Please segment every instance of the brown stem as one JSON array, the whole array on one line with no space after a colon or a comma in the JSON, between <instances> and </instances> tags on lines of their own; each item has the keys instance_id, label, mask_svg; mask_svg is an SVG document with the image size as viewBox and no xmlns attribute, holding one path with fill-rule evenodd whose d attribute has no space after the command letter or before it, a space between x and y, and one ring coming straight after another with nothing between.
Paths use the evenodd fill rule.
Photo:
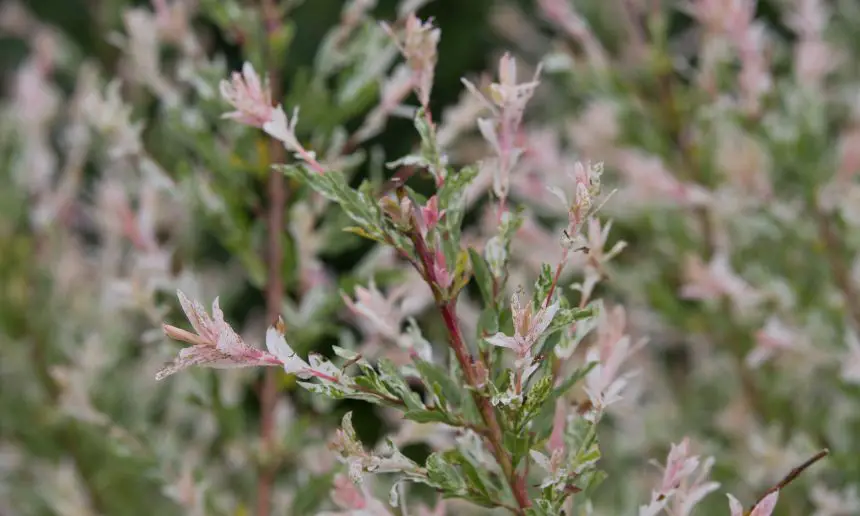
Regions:
<instances>
[{"instance_id":1,"label":"brown stem","mask_svg":"<svg viewBox=\"0 0 860 516\"><path fill-rule=\"evenodd\" d=\"M450 343L468 383L472 390L473 398L478 406L488 431L485 435L490 444L493 453L509 483L518 504L522 510L531 506L525 486L525 478L518 475L515 471L510 458L504 446L502 431L493 408L488 398L480 393L478 389L478 381L472 363L473 357L469 354L458 323L453 301L438 305L450 337Z\"/></svg>"},{"instance_id":2,"label":"brown stem","mask_svg":"<svg viewBox=\"0 0 860 516\"><path fill-rule=\"evenodd\" d=\"M268 194L267 235L268 244L267 253L268 271L266 287L266 314L269 321L275 321L280 313L283 289L282 265L283 259L283 250L282 237L286 199L285 177L282 173L272 170L269 174L267 190ZM261 421L260 434L264 453L271 452L275 447L275 407L277 399L277 371L274 367L265 369L261 397ZM278 465L266 459L260 468L257 489L257 516L269 516L272 490ZM261 5L267 36L276 30L280 22L277 6L273 0L262 0ZM280 69L270 54L268 72L273 99L280 99L282 95L280 76ZM284 146L273 138L270 142L270 163L282 163L285 159Z\"/></svg>"},{"instance_id":3,"label":"brown stem","mask_svg":"<svg viewBox=\"0 0 860 516\"><path fill-rule=\"evenodd\" d=\"M768 490L758 498L751 508L751 510L762 501L765 497L774 492L781 490L796 479L801 474L807 469L814 464L828 455L830 451L827 449L823 449L800 465L794 468L779 482Z\"/></svg>"},{"instance_id":4,"label":"brown stem","mask_svg":"<svg viewBox=\"0 0 860 516\"><path fill-rule=\"evenodd\" d=\"M281 274L282 254L282 243L281 232L284 215L285 194L284 177L280 172L272 172L269 177L268 192L269 196L268 229L268 250L267 254L269 267L266 289L266 311L268 320L275 320L279 314L282 299L283 279ZM277 370L273 368L265 368L261 398L261 437L264 451L271 451L274 447L274 414L277 395ZM266 464L261 468L258 486L258 516L268 516L270 496L276 468L270 464ZM273 161L277 160L273 152Z\"/></svg>"},{"instance_id":5,"label":"brown stem","mask_svg":"<svg viewBox=\"0 0 860 516\"><path fill-rule=\"evenodd\" d=\"M282 259L280 229L283 218L284 181L280 173L272 173L269 179L269 247L268 251L269 273L266 289L266 316L270 321L276 319L280 310L283 281L280 270ZM277 369L267 367L263 379L263 387L260 399L260 437L263 443L263 449L269 451L274 448L275 432L274 412L277 399ZM259 482L257 486L257 516L268 516L272 485L274 481L275 467L267 463L261 468Z\"/></svg>"},{"instance_id":6,"label":"brown stem","mask_svg":"<svg viewBox=\"0 0 860 516\"><path fill-rule=\"evenodd\" d=\"M382 185L377 197L383 197L388 194L388 192L399 189L405 184L407 180L419 171L413 166L405 166L398 169L386 183Z\"/></svg>"},{"instance_id":7,"label":"brown stem","mask_svg":"<svg viewBox=\"0 0 860 516\"><path fill-rule=\"evenodd\" d=\"M430 285L449 335L449 341L472 393L473 399L478 407L487 429L485 436L490 445L491 450L512 490L520 509L517 513L524 514L523 509L531 507L525 483L525 478L518 475L504 446L502 430L493 407L488 398L480 393L479 380L473 365L474 358L468 351L456 314L456 299L447 300L443 299L433 271L433 258L423 238L418 231L413 231L411 236L423 271L419 271Z\"/></svg>"}]
</instances>

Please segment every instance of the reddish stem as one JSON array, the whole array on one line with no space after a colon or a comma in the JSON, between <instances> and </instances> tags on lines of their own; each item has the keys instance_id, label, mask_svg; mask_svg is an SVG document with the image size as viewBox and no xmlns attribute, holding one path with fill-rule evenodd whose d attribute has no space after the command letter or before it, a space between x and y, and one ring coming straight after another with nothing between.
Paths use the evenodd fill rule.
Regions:
<instances>
[{"instance_id":1,"label":"reddish stem","mask_svg":"<svg viewBox=\"0 0 860 516\"><path fill-rule=\"evenodd\" d=\"M569 251L567 247L563 247L563 254L556 268L552 283L545 300L544 307L549 307L553 295L557 285L565 264L567 260Z\"/></svg>"},{"instance_id":2,"label":"reddish stem","mask_svg":"<svg viewBox=\"0 0 860 516\"><path fill-rule=\"evenodd\" d=\"M284 284L282 274L283 250L282 238L286 198L285 178L281 172L272 170L269 174L267 191L268 195L267 239L268 243L267 255L268 269L266 289L266 313L269 321L275 321L280 314ZM272 451L275 447L275 407L277 399L277 369L266 368L264 375L261 397L261 437L264 453ZM260 467L257 489L257 516L269 516L272 490L277 469L276 463L268 461ZM267 35L278 29L280 21L277 7L273 0L262 0L261 4ZM268 69L273 99L279 99L282 95L279 67L269 54L270 63ZM270 143L270 163L282 163L285 159L285 149L281 143L272 139Z\"/></svg>"},{"instance_id":3,"label":"reddish stem","mask_svg":"<svg viewBox=\"0 0 860 516\"><path fill-rule=\"evenodd\" d=\"M524 477L517 474L507 451L504 446L502 431L496 416L495 411L488 398L479 392L478 381L472 363L473 357L469 354L458 323L453 300L439 306L447 330L448 330L451 346L464 373L467 382L472 389L473 398L478 407L488 430L486 436L495 457L509 483L520 509L531 507L531 503L528 496Z\"/></svg>"},{"instance_id":4,"label":"reddish stem","mask_svg":"<svg viewBox=\"0 0 860 516\"><path fill-rule=\"evenodd\" d=\"M281 275L282 251L281 232L284 214L285 191L283 174L277 172L271 172L269 179L268 191L270 204L268 218L268 258L269 266L266 290L266 313L269 320L276 319L280 311L283 287L283 279ZM261 399L261 436L264 450L273 450L275 438L274 413L277 396L277 369L265 369ZM263 465L258 483L258 516L268 516L270 497L276 469L270 465ZM273 148L280 147L280 143L274 142Z\"/></svg>"},{"instance_id":5,"label":"reddish stem","mask_svg":"<svg viewBox=\"0 0 860 516\"><path fill-rule=\"evenodd\" d=\"M524 514L523 509L531 507L525 482L525 477L517 474L510 456L504 446L502 430L490 400L480 392L479 381L473 363L475 359L468 351L456 314L456 299L444 300L433 270L434 258L419 231L413 231L411 237L422 268L419 272L423 274L425 280L429 283L449 335L449 341L472 393L473 398L480 411L483 420L487 428L485 436L495 457L505 476L520 508L519 514Z\"/></svg>"},{"instance_id":6,"label":"reddish stem","mask_svg":"<svg viewBox=\"0 0 860 516\"><path fill-rule=\"evenodd\" d=\"M326 170L324 166L317 161L311 152L308 151L301 146L296 152L306 164L318 174L324 174Z\"/></svg>"}]
</instances>

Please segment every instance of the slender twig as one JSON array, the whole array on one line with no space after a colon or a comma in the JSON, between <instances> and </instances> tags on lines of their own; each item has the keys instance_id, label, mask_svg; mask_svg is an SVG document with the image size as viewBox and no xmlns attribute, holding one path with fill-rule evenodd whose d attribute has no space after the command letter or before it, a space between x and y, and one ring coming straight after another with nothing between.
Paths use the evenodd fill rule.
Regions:
<instances>
[{"instance_id":1,"label":"slender twig","mask_svg":"<svg viewBox=\"0 0 860 516\"><path fill-rule=\"evenodd\" d=\"M563 249L563 253L561 258L558 263L553 277L552 283L548 291L544 304L544 309L550 306L554 292L556 288L565 265L568 257L569 249L566 245Z\"/></svg>"},{"instance_id":2,"label":"slender twig","mask_svg":"<svg viewBox=\"0 0 860 516\"><path fill-rule=\"evenodd\" d=\"M775 485L762 494L750 508L751 510L762 501L765 497L774 492L781 490L796 479L801 474L807 469L814 464L828 455L830 451L827 449L823 449L800 465L794 468L781 480Z\"/></svg>"},{"instance_id":3,"label":"slender twig","mask_svg":"<svg viewBox=\"0 0 860 516\"><path fill-rule=\"evenodd\" d=\"M472 388L473 397L480 410L483 419L488 429L486 437L490 443L493 453L502 469L509 483L518 504L522 510L531 506L525 486L525 479L517 475L511 462L511 458L504 446L502 431L490 400L479 392L477 379L472 363L472 357L468 352L456 315L454 300L438 306L448 331L451 345L469 384Z\"/></svg>"},{"instance_id":4,"label":"slender twig","mask_svg":"<svg viewBox=\"0 0 860 516\"><path fill-rule=\"evenodd\" d=\"M480 393L479 380L473 365L474 358L468 351L456 314L456 299L444 299L438 287L433 267L433 258L423 238L418 231L412 231L411 236L421 267L419 271L430 285L448 333L450 346L453 350L487 428L485 435L492 452L513 492L519 507L516 514L524 514L524 509L531 506L525 484L525 479L517 474L508 453L503 444L503 434L494 409L489 399Z\"/></svg>"},{"instance_id":5,"label":"slender twig","mask_svg":"<svg viewBox=\"0 0 860 516\"><path fill-rule=\"evenodd\" d=\"M283 282L282 272L283 250L282 238L286 199L285 177L282 173L272 170L269 174L267 187L268 195L268 247L267 251L268 271L266 287L266 311L268 320L274 321L280 313L282 300ZM277 399L277 370L273 368L265 368L261 397L261 438L264 452L269 452L275 448L275 407ZM271 495L277 468L277 464L265 460L260 469L257 488L257 516L269 516ZM281 22L277 6L274 0L261 0L261 6L267 37L276 30ZM280 99L282 95L282 87L280 77L280 67L268 48L268 72L273 99ZM284 146L273 138L270 142L270 163L282 163L285 158Z\"/></svg>"}]
</instances>

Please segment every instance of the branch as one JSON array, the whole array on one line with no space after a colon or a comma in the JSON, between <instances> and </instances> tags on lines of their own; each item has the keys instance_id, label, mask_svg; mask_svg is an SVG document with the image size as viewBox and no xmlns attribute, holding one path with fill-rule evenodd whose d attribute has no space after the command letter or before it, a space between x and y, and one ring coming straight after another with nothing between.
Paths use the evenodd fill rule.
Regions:
<instances>
[{"instance_id":1,"label":"branch","mask_svg":"<svg viewBox=\"0 0 860 516\"><path fill-rule=\"evenodd\" d=\"M438 288L433 267L433 258L423 238L418 231L412 230L411 237L423 271L419 270L430 286L449 335L449 343L455 354L476 404L487 428L485 435L494 456L501 468L519 506L518 514L524 514L524 509L532 506L525 485L525 479L517 475L508 453L504 446L502 431L493 407L489 399L480 393L479 382L473 365L474 357L469 353L458 322L455 305L456 299L444 300Z\"/></svg>"},{"instance_id":2,"label":"branch","mask_svg":"<svg viewBox=\"0 0 860 516\"><path fill-rule=\"evenodd\" d=\"M283 287L282 267L283 255L282 233L286 200L285 178L282 173L270 170L267 189L268 196L267 235L268 244L267 253L268 270L266 286L266 311L268 321L275 321L281 310ZM265 368L261 397L261 438L264 452L272 450L275 444L275 407L277 399L277 370L273 368ZM260 468L257 490L257 516L268 516L270 511L271 493L277 468L277 464L265 463ZM281 22L275 0L261 0L261 6L267 36L276 31ZM271 86L272 99L282 98L282 87L280 77L280 67L269 54L268 74ZM271 163L281 163L285 161L285 150L281 142L271 139L269 159Z\"/></svg>"},{"instance_id":3,"label":"branch","mask_svg":"<svg viewBox=\"0 0 860 516\"><path fill-rule=\"evenodd\" d=\"M800 465L794 468L779 482L774 486L769 489L756 500L751 509L760 503L765 497L774 492L781 490L793 481L808 468L829 454L829 450L825 448L820 451L812 457Z\"/></svg>"},{"instance_id":4,"label":"branch","mask_svg":"<svg viewBox=\"0 0 860 516\"><path fill-rule=\"evenodd\" d=\"M382 401L395 405L404 409L407 407L405 402L400 399L372 389L359 385L351 385L350 387L358 391L378 397ZM449 423L441 423L449 426L468 429L480 435L488 436L488 430L483 426L472 424L462 419L458 419ZM442 413L438 407L432 407L424 406L425 410L432 412Z\"/></svg>"}]
</instances>

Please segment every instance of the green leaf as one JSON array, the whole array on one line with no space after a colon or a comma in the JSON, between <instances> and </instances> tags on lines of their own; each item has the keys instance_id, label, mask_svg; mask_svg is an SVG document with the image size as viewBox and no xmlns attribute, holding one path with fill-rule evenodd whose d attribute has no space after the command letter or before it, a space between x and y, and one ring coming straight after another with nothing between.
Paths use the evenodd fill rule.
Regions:
<instances>
[{"instance_id":1,"label":"green leaf","mask_svg":"<svg viewBox=\"0 0 860 516\"><path fill-rule=\"evenodd\" d=\"M552 268L549 264L543 263L541 266L541 270L534 287L534 304L541 307L544 303L554 282L554 276Z\"/></svg>"},{"instance_id":2,"label":"green leaf","mask_svg":"<svg viewBox=\"0 0 860 516\"><path fill-rule=\"evenodd\" d=\"M460 244L460 234L464 216L466 211L465 194L467 186L474 180L478 173L477 167L465 167L456 173L450 172L438 193L440 209L444 209L446 213L443 219L442 224L448 235L449 240L458 248Z\"/></svg>"},{"instance_id":3,"label":"green leaf","mask_svg":"<svg viewBox=\"0 0 860 516\"><path fill-rule=\"evenodd\" d=\"M478 329L478 342L482 349L487 345L483 338L484 336L493 335L499 331L499 316L494 306L488 306L482 312L479 320Z\"/></svg>"},{"instance_id":4,"label":"green leaf","mask_svg":"<svg viewBox=\"0 0 860 516\"><path fill-rule=\"evenodd\" d=\"M333 399L345 399L350 397L345 390L336 386L329 384L320 384L309 382L299 381L297 384L310 392L324 396Z\"/></svg>"},{"instance_id":5,"label":"green leaf","mask_svg":"<svg viewBox=\"0 0 860 516\"><path fill-rule=\"evenodd\" d=\"M440 209L450 210L458 208L457 204L462 203L464 191L468 186L478 175L478 169L475 167L464 167L456 173L449 174L438 193L439 203Z\"/></svg>"},{"instance_id":6,"label":"green leaf","mask_svg":"<svg viewBox=\"0 0 860 516\"><path fill-rule=\"evenodd\" d=\"M292 42L295 33L293 25L288 23L280 23L275 26L274 30L267 30L268 38L268 46L269 58L272 62L279 63L285 62L288 50Z\"/></svg>"},{"instance_id":7,"label":"green leaf","mask_svg":"<svg viewBox=\"0 0 860 516\"><path fill-rule=\"evenodd\" d=\"M436 487L444 491L447 496L464 496L467 490L465 481L456 468L446 460L443 454L439 452L435 452L428 457L425 468L426 467L429 481Z\"/></svg>"},{"instance_id":8,"label":"green leaf","mask_svg":"<svg viewBox=\"0 0 860 516\"><path fill-rule=\"evenodd\" d=\"M515 234L521 227L525 220L524 211L522 207L518 206L515 211L508 211L503 218L500 234L507 246L509 246Z\"/></svg>"},{"instance_id":9,"label":"green leaf","mask_svg":"<svg viewBox=\"0 0 860 516\"><path fill-rule=\"evenodd\" d=\"M288 176L306 184L321 195L333 202L337 203L352 220L371 238L375 240L384 240L385 233L381 225L382 219L378 206L372 196L368 195L367 188L354 189L349 186L344 175L334 171L320 174L303 166L289 165L278 165L274 167Z\"/></svg>"},{"instance_id":10,"label":"green leaf","mask_svg":"<svg viewBox=\"0 0 860 516\"><path fill-rule=\"evenodd\" d=\"M354 383L372 393L377 393L386 398L398 398L387 386L382 380L377 372L367 363L360 360L357 364L364 374L353 378ZM370 400L376 403L385 403L377 396L371 395ZM359 399L369 399L360 394L351 397Z\"/></svg>"},{"instance_id":11,"label":"green leaf","mask_svg":"<svg viewBox=\"0 0 860 516\"><path fill-rule=\"evenodd\" d=\"M315 476L309 479L297 492L292 504L292 514L310 514L315 512L324 501L328 498L331 487L332 480L334 476L334 471L320 476Z\"/></svg>"},{"instance_id":12,"label":"green leaf","mask_svg":"<svg viewBox=\"0 0 860 516\"><path fill-rule=\"evenodd\" d=\"M509 211L504 213L502 219L498 237L492 237L491 242L500 242L500 245L493 246L496 248L500 247L503 252L495 252L495 259L486 254L487 262L492 273L501 283L498 287L498 291L504 292L508 276L505 272L507 262L509 261L511 252L511 242L516 232L522 225L525 219L523 215L523 209L519 207L514 211ZM488 244L485 253L491 249Z\"/></svg>"},{"instance_id":13,"label":"green leaf","mask_svg":"<svg viewBox=\"0 0 860 516\"><path fill-rule=\"evenodd\" d=\"M445 370L434 364L417 358L414 362L424 384L431 392L435 392L440 399L440 403L445 404L449 404L455 407L459 406L461 401L461 386L454 382ZM438 391L434 389L434 385L438 385Z\"/></svg>"},{"instance_id":14,"label":"green leaf","mask_svg":"<svg viewBox=\"0 0 860 516\"><path fill-rule=\"evenodd\" d=\"M511 452L513 465L516 469L522 459L527 457L531 446L529 435L520 435L510 432L506 432L504 436L504 442L505 448Z\"/></svg>"},{"instance_id":15,"label":"green leaf","mask_svg":"<svg viewBox=\"0 0 860 516\"><path fill-rule=\"evenodd\" d=\"M560 385L554 389L553 394L554 399L565 395L568 390L581 380L596 366L598 362L592 361L579 368L575 371Z\"/></svg>"},{"instance_id":16,"label":"green leaf","mask_svg":"<svg viewBox=\"0 0 860 516\"><path fill-rule=\"evenodd\" d=\"M404 402L410 411L421 411L425 408L420 396L411 389L394 364L389 359L381 359L378 364L381 374L381 381L391 390Z\"/></svg>"},{"instance_id":17,"label":"green leaf","mask_svg":"<svg viewBox=\"0 0 860 516\"><path fill-rule=\"evenodd\" d=\"M360 227L354 226L350 226L343 228L343 232L351 233L366 239L372 240L381 243L385 243L384 239L382 239L377 235L372 234Z\"/></svg>"},{"instance_id":18,"label":"green leaf","mask_svg":"<svg viewBox=\"0 0 860 516\"><path fill-rule=\"evenodd\" d=\"M389 169L394 169L406 166L409 166L421 168L430 168L431 164L426 160L424 156L411 154L384 164Z\"/></svg>"},{"instance_id":19,"label":"green leaf","mask_svg":"<svg viewBox=\"0 0 860 516\"><path fill-rule=\"evenodd\" d=\"M583 490L581 495L583 499L590 499L596 489L608 476L606 472L595 469L583 475L583 480L582 484L584 484Z\"/></svg>"},{"instance_id":20,"label":"green leaf","mask_svg":"<svg viewBox=\"0 0 860 516\"><path fill-rule=\"evenodd\" d=\"M449 295L451 299L454 299L462 288L468 283L471 277L469 254L466 250L461 249L457 256L454 273L454 279L451 291Z\"/></svg>"},{"instance_id":21,"label":"green leaf","mask_svg":"<svg viewBox=\"0 0 860 516\"><path fill-rule=\"evenodd\" d=\"M547 330L546 334L550 334L554 332L568 327L575 322L583 320L593 316L594 314L594 309L590 306L582 309L576 308L564 308L559 310L554 317L552 322Z\"/></svg>"},{"instance_id":22,"label":"green leaf","mask_svg":"<svg viewBox=\"0 0 860 516\"><path fill-rule=\"evenodd\" d=\"M433 128L427 120L426 113L423 108L419 108L416 112L413 122L416 129L421 139L424 144L432 144L434 141L434 134Z\"/></svg>"},{"instance_id":23,"label":"green leaf","mask_svg":"<svg viewBox=\"0 0 860 516\"><path fill-rule=\"evenodd\" d=\"M479 409L472 395L466 394L461 398L461 407L462 417L468 422L475 424L481 424L483 420Z\"/></svg>"},{"instance_id":24,"label":"green leaf","mask_svg":"<svg viewBox=\"0 0 860 516\"><path fill-rule=\"evenodd\" d=\"M443 423L455 426L455 425L446 414L439 410L409 410L402 415L406 419L421 423Z\"/></svg>"},{"instance_id":25,"label":"green leaf","mask_svg":"<svg viewBox=\"0 0 860 516\"><path fill-rule=\"evenodd\" d=\"M484 467L477 466L470 461L460 450L454 449L444 452L444 457L448 463L456 465L466 480L467 488L469 493L465 498L477 504L487 507L492 507L496 505L494 501L500 499L500 494Z\"/></svg>"},{"instance_id":26,"label":"green leaf","mask_svg":"<svg viewBox=\"0 0 860 516\"><path fill-rule=\"evenodd\" d=\"M493 285L494 279L491 273L488 265L485 259L471 247L468 251L475 279L481 292L485 307L491 307L495 305L495 300L493 294Z\"/></svg>"},{"instance_id":27,"label":"green leaf","mask_svg":"<svg viewBox=\"0 0 860 516\"><path fill-rule=\"evenodd\" d=\"M342 346L333 345L332 348L336 356L343 358L349 361L354 361L361 357L360 353L358 353L352 350L341 347Z\"/></svg>"},{"instance_id":28,"label":"green leaf","mask_svg":"<svg viewBox=\"0 0 860 516\"><path fill-rule=\"evenodd\" d=\"M601 455L600 449L595 442L588 447L576 455L576 464L579 469L583 466L595 464L600 459Z\"/></svg>"},{"instance_id":29,"label":"green leaf","mask_svg":"<svg viewBox=\"0 0 860 516\"><path fill-rule=\"evenodd\" d=\"M551 350L561 359L567 359L573 354L581 342L596 326L598 321L596 315L600 310L602 305L600 301L596 301L589 304L585 310L591 310L591 315L578 320L572 335L567 332L562 332L559 336L559 340ZM569 324L567 318L571 316L567 312L566 308L563 315L566 319L560 320L558 327L550 326L549 331L557 331L565 328L561 324ZM574 314L574 318L577 317L582 314ZM547 348L541 352L550 351Z\"/></svg>"},{"instance_id":30,"label":"green leaf","mask_svg":"<svg viewBox=\"0 0 860 516\"><path fill-rule=\"evenodd\" d=\"M548 516L556 514L557 512L551 501L544 499L537 499L534 505L526 510L526 516Z\"/></svg>"},{"instance_id":31,"label":"green leaf","mask_svg":"<svg viewBox=\"0 0 860 516\"><path fill-rule=\"evenodd\" d=\"M419 108L416 112L414 120L415 127L421 139L421 154L426 161L430 170L435 176L439 176L443 174L442 165L442 158L436 140L435 130L426 117L426 113L423 108Z\"/></svg>"},{"instance_id":32,"label":"green leaf","mask_svg":"<svg viewBox=\"0 0 860 516\"><path fill-rule=\"evenodd\" d=\"M570 449L577 450L571 461L571 466L576 470L581 470L581 468L592 466L601 456L597 441L597 425L583 418L579 418L566 427L565 439Z\"/></svg>"},{"instance_id":33,"label":"green leaf","mask_svg":"<svg viewBox=\"0 0 860 516\"><path fill-rule=\"evenodd\" d=\"M533 384L526 394L525 401L519 413L518 417L517 426L519 430L525 428L528 422L538 414L548 400L552 400L552 395L553 391L552 387L553 379L551 375L546 375Z\"/></svg>"}]
</instances>

